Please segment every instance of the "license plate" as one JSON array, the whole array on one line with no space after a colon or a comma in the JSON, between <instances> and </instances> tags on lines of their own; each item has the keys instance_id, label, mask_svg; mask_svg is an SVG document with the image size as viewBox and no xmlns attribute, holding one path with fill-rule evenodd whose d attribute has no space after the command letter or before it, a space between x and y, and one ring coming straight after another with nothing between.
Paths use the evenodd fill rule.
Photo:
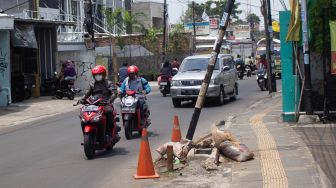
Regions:
<instances>
[{"instance_id":1,"label":"license plate","mask_svg":"<svg viewBox=\"0 0 336 188\"><path fill-rule=\"evenodd\" d=\"M199 94L199 90L182 90L181 93L183 95L198 95Z\"/></svg>"},{"instance_id":2,"label":"license plate","mask_svg":"<svg viewBox=\"0 0 336 188\"><path fill-rule=\"evenodd\" d=\"M135 113L136 109L135 108L123 107L121 110L122 112L127 113Z\"/></svg>"},{"instance_id":3,"label":"license plate","mask_svg":"<svg viewBox=\"0 0 336 188\"><path fill-rule=\"evenodd\" d=\"M167 82L160 82L160 85L167 85Z\"/></svg>"},{"instance_id":4,"label":"license plate","mask_svg":"<svg viewBox=\"0 0 336 188\"><path fill-rule=\"evenodd\" d=\"M83 107L83 109L81 110L86 111L98 111L98 109L99 107L94 105L91 105Z\"/></svg>"}]
</instances>

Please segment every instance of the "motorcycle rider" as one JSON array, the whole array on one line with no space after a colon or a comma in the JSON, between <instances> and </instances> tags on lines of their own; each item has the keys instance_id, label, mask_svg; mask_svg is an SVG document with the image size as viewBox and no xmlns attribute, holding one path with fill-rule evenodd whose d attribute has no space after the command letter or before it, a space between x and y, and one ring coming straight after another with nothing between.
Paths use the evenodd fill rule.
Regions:
<instances>
[{"instance_id":1,"label":"motorcycle rider","mask_svg":"<svg viewBox=\"0 0 336 188\"><path fill-rule=\"evenodd\" d=\"M92 95L101 94L104 98L104 99L108 101L108 105L105 105L105 110L107 121L107 129L106 131L109 135L111 132L113 127L111 126L114 126L112 112L113 114L113 108L112 104L115 98L115 94L116 88L113 84L112 81L106 79L106 72L107 72L105 67L101 65L99 65L95 67L91 70L94 81L90 83L90 84L86 92L79 102L82 104L84 104L87 98L88 98ZM118 125L117 130L118 133L120 131L120 127Z\"/></svg>"},{"instance_id":2,"label":"motorcycle rider","mask_svg":"<svg viewBox=\"0 0 336 188\"><path fill-rule=\"evenodd\" d=\"M266 72L267 68L266 55L267 54L262 54L259 61L258 62L257 68L258 68L259 70L262 65L265 70Z\"/></svg>"},{"instance_id":3,"label":"motorcycle rider","mask_svg":"<svg viewBox=\"0 0 336 188\"><path fill-rule=\"evenodd\" d=\"M145 95L150 93L151 92L151 88L147 80L141 77L138 77L138 72L139 70L137 66L133 65L131 66L129 66L127 70L128 76L124 81L120 87L119 89L119 93L122 95L125 95L126 91L129 90L136 91L137 93L141 93ZM145 122L144 121L144 107L146 103L146 100L142 99L139 99L140 112L141 118L141 123L143 126Z\"/></svg>"},{"instance_id":4,"label":"motorcycle rider","mask_svg":"<svg viewBox=\"0 0 336 188\"><path fill-rule=\"evenodd\" d=\"M120 67L119 72L119 83L122 83L128 75L127 71L128 65L128 63L126 62L124 62L122 67Z\"/></svg>"},{"instance_id":5,"label":"motorcycle rider","mask_svg":"<svg viewBox=\"0 0 336 188\"><path fill-rule=\"evenodd\" d=\"M180 64L178 62L177 58L175 57L171 66L172 68L176 68L179 69L180 68Z\"/></svg>"},{"instance_id":6,"label":"motorcycle rider","mask_svg":"<svg viewBox=\"0 0 336 188\"><path fill-rule=\"evenodd\" d=\"M169 62L169 61L166 60L163 65L163 66L160 71L160 74L163 75L167 76L169 79L172 75L172 68Z\"/></svg>"}]
</instances>

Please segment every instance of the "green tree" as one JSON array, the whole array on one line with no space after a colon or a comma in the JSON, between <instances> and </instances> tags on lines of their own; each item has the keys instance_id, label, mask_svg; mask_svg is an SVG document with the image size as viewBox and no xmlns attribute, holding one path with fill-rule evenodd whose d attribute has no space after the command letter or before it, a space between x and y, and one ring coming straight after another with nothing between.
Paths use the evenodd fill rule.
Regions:
<instances>
[{"instance_id":1,"label":"green tree","mask_svg":"<svg viewBox=\"0 0 336 188\"><path fill-rule=\"evenodd\" d=\"M220 0L216 1L212 0L210 0L204 3L194 3L195 13L195 21L198 22L203 20L202 17L203 12L205 11L209 16L213 15L217 15L222 16L227 0ZM181 17L181 21L184 22L191 22L192 20L192 15L193 11L192 4L190 4L189 3L188 8L183 16ZM233 8L231 18L233 18L235 20L240 20L238 15L241 14L242 10L238 10L238 5L239 7L240 3L235 3ZM210 8L213 7L215 8Z\"/></svg>"},{"instance_id":2,"label":"green tree","mask_svg":"<svg viewBox=\"0 0 336 188\"><path fill-rule=\"evenodd\" d=\"M246 21L251 25L254 25L252 26L253 28L256 24L260 24L260 19L256 14L252 13L250 14L246 17Z\"/></svg>"},{"instance_id":3,"label":"green tree","mask_svg":"<svg viewBox=\"0 0 336 188\"><path fill-rule=\"evenodd\" d=\"M125 29L127 34L133 34L135 32L139 33L143 33L145 31L144 27L138 20L138 18L143 17L145 17L145 14L141 12L134 12L132 13L128 11L124 10L123 13L123 20L122 18L124 26Z\"/></svg>"},{"instance_id":4,"label":"green tree","mask_svg":"<svg viewBox=\"0 0 336 188\"><path fill-rule=\"evenodd\" d=\"M247 24L248 23L250 25L251 31L251 38L253 42L254 40L255 26L258 24L260 24L260 19L256 14L252 13L250 14L246 17Z\"/></svg>"}]
</instances>

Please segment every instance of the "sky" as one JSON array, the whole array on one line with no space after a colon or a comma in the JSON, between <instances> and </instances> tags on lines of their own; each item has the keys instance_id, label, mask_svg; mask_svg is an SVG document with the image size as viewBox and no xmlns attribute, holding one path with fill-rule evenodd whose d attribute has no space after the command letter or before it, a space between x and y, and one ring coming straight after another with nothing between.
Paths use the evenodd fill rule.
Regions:
<instances>
[{"instance_id":1,"label":"sky","mask_svg":"<svg viewBox=\"0 0 336 188\"><path fill-rule=\"evenodd\" d=\"M180 17L187 8L188 2L190 3L193 1L189 0L167 0L168 6L168 10L169 22L172 24L178 23L180 21ZM249 10L257 15L260 16L261 24L262 25L263 24L263 20L261 16L260 9L260 0L237 0L235 1L241 3L239 9L242 10L242 14L239 15L241 19L245 20L247 14ZM272 15L272 19L279 20L279 15L278 11L284 10L279 0L270 0L271 2ZM195 0L195 2L199 3L203 3L207 1L205 0ZM285 0L286 5L288 10L289 8L289 0ZM152 0L158 2L163 2L163 0ZM250 4L254 6L249 6L245 4ZM259 7L254 7L257 6Z\"/></svg>"}]
</instances>

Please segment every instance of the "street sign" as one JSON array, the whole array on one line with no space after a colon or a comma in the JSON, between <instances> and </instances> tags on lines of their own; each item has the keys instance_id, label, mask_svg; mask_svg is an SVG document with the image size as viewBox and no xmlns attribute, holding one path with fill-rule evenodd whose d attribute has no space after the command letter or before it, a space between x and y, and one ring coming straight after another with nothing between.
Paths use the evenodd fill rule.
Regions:
<instances>
[{"instance_id":1,"label":"street sign","mask_svg":"<svg viewBox=\"0 0 336 188\"><path fill-rule=\"evenodd\" d=\"M211 29L217 29L218 27L218 18L209 18L210 26Z\"/></svg>"},{"instance_id":2,"label":"street sign","mask_svg":"<svg viewBox=\"0 0 336 188\"><path fill-rule=\"evenodd\" d=\"M195 22L196 35L198 36L201 35L209 35L210 33L210 26L209 22ZM184 24L185 32L189 32L193 33L193 23L192 22L190 23L186 23L185 26Z\"/></svg>"}]
</instances>

